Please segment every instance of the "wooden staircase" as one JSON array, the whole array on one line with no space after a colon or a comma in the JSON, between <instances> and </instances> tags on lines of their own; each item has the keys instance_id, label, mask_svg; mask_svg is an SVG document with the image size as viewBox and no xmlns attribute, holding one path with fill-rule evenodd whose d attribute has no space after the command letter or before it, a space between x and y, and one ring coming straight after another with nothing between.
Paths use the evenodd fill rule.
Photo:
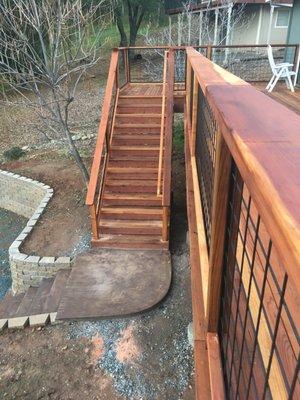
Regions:
<instances>
[{"instance_id":1,"label":"wooden staircase","mask_svg":"<svg viewBox=\"0 0 300 400\"><path fill-rule=\"evenodd\" d=\"M168 248L168 243L162 241L162 222L163 214L161 200L157 195L158 164L161 126L162 96L135 96L123 95L121 91L118 99L109 155L99 216L99 239L92 241L95 246L102 247L152 249Z\"/></svg>"},{"instance_id":2,"label":"wooden staircase","mask_svg":"<svg viewBox=\"0 0 300 400\"><path fill-rule=\"evenodd\" d=\"M112 55L95 153L86 203L90 208L93 235L92 240L92 246L104 248L133 249L168 249L169 245L168 231L169 229L172 132L174 72L170 66L167 74L167 63L174 61L174 57L169 57L166 51L165 55L163 80L162 84L127 83L122 87L118 88L118 62L117 53Z\"/></svg>"},{"instance_id":3,"label":"wooden staircase","mask_svg":"<svg viewBox=\"0 0 300 400\"><path fill-rule=\"evenodd\" d=\"M54 278L44 278L38 287L31 287L24 293L13 295L11 291L7 292L4 298L0 303L0 331L6 328L12 329L23 328L27 326L43 326L50 322L52 323L56 320L56 315L63 291L68 279L70 271L68 270L60 270Z\"/></svg>"}]
</instances>

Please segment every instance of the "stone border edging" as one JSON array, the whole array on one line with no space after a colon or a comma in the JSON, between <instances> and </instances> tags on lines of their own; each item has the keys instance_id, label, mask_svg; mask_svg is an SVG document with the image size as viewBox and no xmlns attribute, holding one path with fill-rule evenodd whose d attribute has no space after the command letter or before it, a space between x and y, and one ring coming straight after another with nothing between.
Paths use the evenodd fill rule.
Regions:
<instances>
[{"instance_id":1,"label":"stone border edging","mask_svg":"<svg viewBox=\"0 0 300 400\"><path fill-rule=\"evenodd\" d=\"M49 186L35 180L28 178L6 171L0 169L0 177L7 177L8 180L15 179L20 183L28 184L24 190L28 192L33 188L32 198L36 196L35 190L39 188L44 195L41 200L37 198L37 204L31 209L35 208L34 213L30 216L26 226L9 247L9 258L12 280L12 289L14 293L25 291L30 286L38 286L42 279L54 276L60 269L71 268L71 257L51 257L27 255L20 250L22 244L31 232L41 216L53 195L53 189ZM13 203L14 212L28 217L28 210L22 209L23 204L19 204L21 210L19 213L15 210L16 206L16 202ZM2 204L1 208L6 208ZM12 210L9 206L7 209Z\"/></svg>"}]
</instances>

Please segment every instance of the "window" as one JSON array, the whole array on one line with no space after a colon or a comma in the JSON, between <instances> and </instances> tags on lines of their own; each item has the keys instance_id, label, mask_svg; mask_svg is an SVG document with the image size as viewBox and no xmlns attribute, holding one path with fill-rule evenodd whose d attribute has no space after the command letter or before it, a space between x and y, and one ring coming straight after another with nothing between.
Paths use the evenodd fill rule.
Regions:
<instances>
[{"instance_id":1,"label":"window","mask_svg":"<svg viewBox=\"0 0 300 400\"><path fill-rule=\"evenodd\" d=\"M288 28L290 14L290 10L284 9L279 9L277 12L277 16L275 26L277 28Z\"/></svg>"}]
</instances>

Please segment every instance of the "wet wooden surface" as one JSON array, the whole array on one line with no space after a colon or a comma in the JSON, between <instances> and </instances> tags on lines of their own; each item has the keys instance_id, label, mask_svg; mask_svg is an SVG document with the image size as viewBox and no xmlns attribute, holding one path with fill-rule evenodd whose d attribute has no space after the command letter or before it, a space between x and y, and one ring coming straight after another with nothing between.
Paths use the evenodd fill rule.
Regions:
<instances>
[{"instance_id":1,"label":"wet wooden surface","mask_svg":"<svg viewBox=\"0 0 300 400\"><path fill-rule=\"evenodd\" d=\"M171 281L171 263L169 253L165 251L138 251L130 250L102 249L88 252L78 256L72 269L69 280L63 294L59 307L57 319L73 319L109 317L134 314L150 308L157 304L167 294Z\"/></svg>"},{"instance_id":2,"label":"wet wooden surface","mask_svg":"<svg viewBox=\"0 0 300 400\"><path fill-rule=\"evenodd\" d=\"M256 83L252 85L254 86L258 89L266 94L270 97L289 108L290 109L300 115L300 88L298 87L295 88L295 92L293 93L288 89L286 87L284 83L277 84L273 91L269 93L265 90L266 84L264 83Z\"/></svg>"}]
</instances>

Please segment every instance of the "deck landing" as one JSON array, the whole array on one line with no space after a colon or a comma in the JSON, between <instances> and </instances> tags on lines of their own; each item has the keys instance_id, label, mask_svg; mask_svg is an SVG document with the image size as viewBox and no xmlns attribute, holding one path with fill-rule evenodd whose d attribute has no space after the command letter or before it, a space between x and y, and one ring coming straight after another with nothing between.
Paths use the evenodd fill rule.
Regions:
<instances>
[{"instance_id":1,"label":"deck landing","mask_svg":"<svg viewBox=\"0 0 300 400\"><path fill-rule=\"evenodd\" d=\"M169 252L163 251L144 251L107 249L93 250L77 257L71 272L69 280L63 294L58 310L57 319L76 319L109 317L134 314L150 308L162 300L167 293L171 282L171 265Z\"/></svg>"}]
</instances>

